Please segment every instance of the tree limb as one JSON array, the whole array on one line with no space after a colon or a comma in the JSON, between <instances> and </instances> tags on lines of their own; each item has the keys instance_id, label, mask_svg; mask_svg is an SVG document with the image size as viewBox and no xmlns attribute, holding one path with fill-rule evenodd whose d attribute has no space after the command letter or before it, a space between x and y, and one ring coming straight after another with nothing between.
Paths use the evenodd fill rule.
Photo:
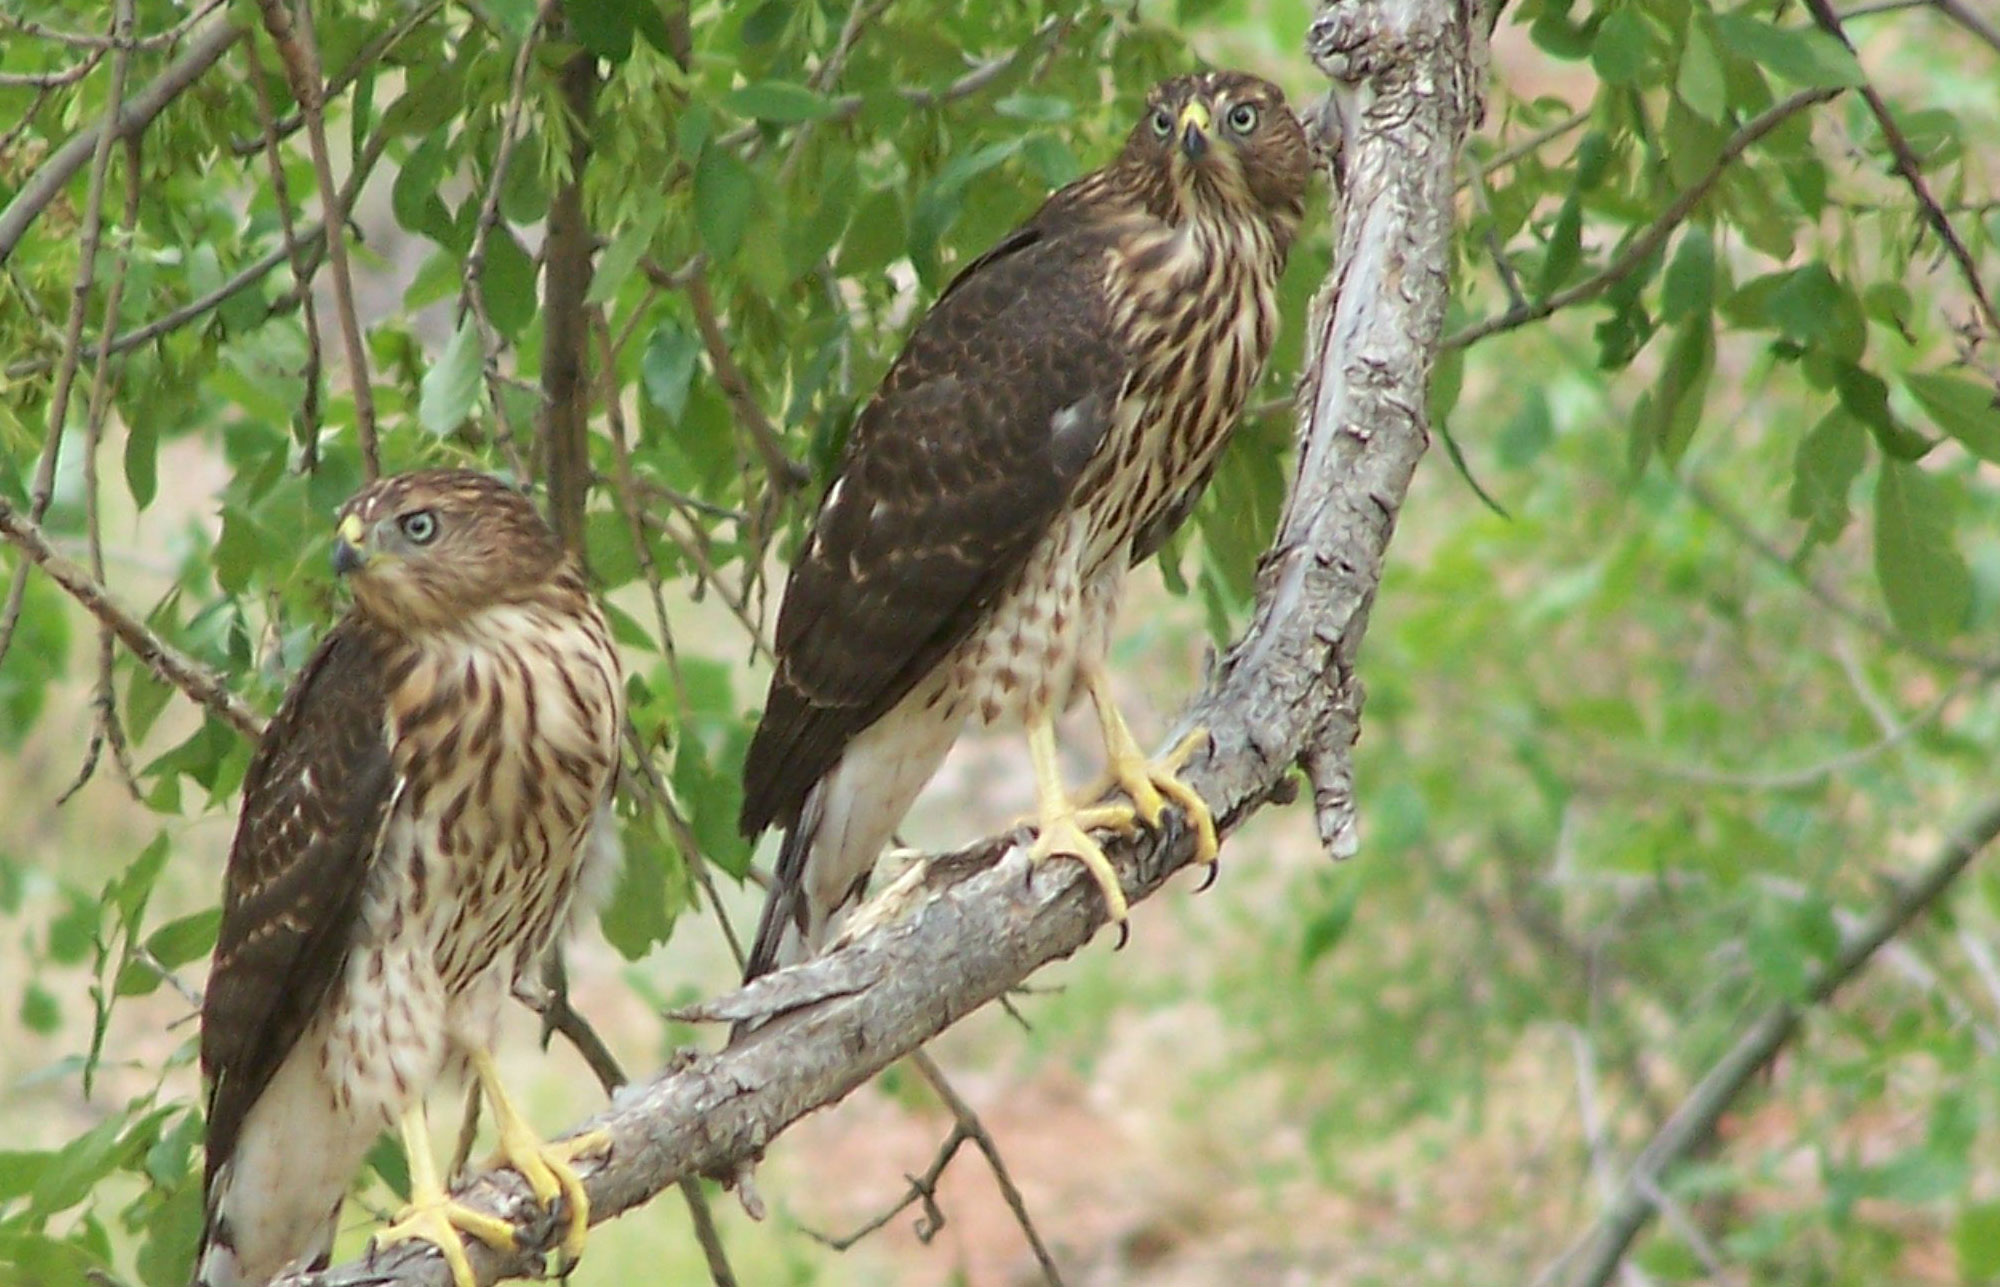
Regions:
<instances>
[{"instance_id":1,"label":"tree limb","mask_svg":"<svg viewBox=\"0 0 2000 1287\"><path fill-rule=\"evenodd\" d=\"M569 132L568 172L554 196L549 213L542 306L543 334L541 373L543 400L538 422L538 455L544 470L553 525L566 548L584 556L584 513L591 473L588 448L588 421L592 391L589 370L589 325L585 304L592 278L593 235L584 207L583 184L593 152L592 127L598 82L597 58L586 49L572 54L562 66L557 82Z\"/></svg>"},{"instance_id":2,"label":"tree limb","mask_svg":"<svg viewBox=\"0 0 2000 1287\"><path fill-rule=\"evenodd\" d=\"M1858 89L1877 123L1897 171L1911 191L1926 221L1942 240L1992 334L2000 334L2000 313L1987 293L1972 254L1930 190L1913 149L1871 80L1864 78ZM1806 0L1806 6L1818 26L1855 55L1855 48L1828 0Z\"/></svg>"},{"instance_id":3,"label":"tree limb","mask_svg":"<svg viewBox=\"0 0 2000 1287\"><path fill-rule=\"evenodd\" d=\"M71 138L46 160L0 214L0 266L5 264L26 230L95 152L100 138L109 130L119 140L143 128L172 100L192 85L243 35L243 30L231 22L218 22L198 35L185 52L152 82L130 97L103 121Z\"/></svg>"},{"instance_id":4,"label":"tree limb","mask_svg":"<svg viewBox=\"0 0 2000 1287\"><path fill-rule=\"evenodd\" d=\"M1946 842L1937 856L1911 880L1897 886L1889 900L1844 940L1834 958L1811 979L1800 1002L1782 1002L1768 1009L1746 1028L1731 1049L1707 1073L1643 1149L1612 1204L1585 1237L1559 1260L1575 1266L1563 1281L1574 1287L1598 1287L1609 1280L1629 1247L1658 1208L1664 1174L1709 1138L1724 1112L1793 1037L1811 1008L1822 1005L1869 962L1874 954L1929 908L1985 847L2000 836L2000 798L1987 803Z\"/></svg>"},{"instance_id":5,"label":"tree limb","mask_svg":"<svg viewBox=\"0 0 2000 1287\"><path fill-rule=\"evenodd\" d=\"M1819 88L1797 92L1741 126L1722 148L1709 172L1678 196L1601 270L1540 300L1531 301L1457 331L1444 339L1444 349L1464 348L1492 334L1539 321L1564 308L1592 299L1639 267L1695 209L1746 150L1797 113L1839 95L1839 89Z\"/></svg>"},{"instance_id":6,"label":"tree limb","mask_svg":"<svg viewBox=\"0 0 2000 1287\"><path fill-rule=\"evenodd\" d=\"M1358 729L1344 701L1396 514L1427 442L1423 408L1448 294L1454 158L1475 114L1485 26L1481 15L1430 0L1344 0L1315 22L1310 43L1321 64L1342 80L1345 167L1336 274L1313 308L1299 466L1275 548L1263 561L1256 619L1182 720L1210 733L1184 772L1230 831L1286 786L1291 766L1307 753L1344 758ZM700 1009L698 1018L765 1021L723 1052L689 1057L582 1126L608 1132L610 1153L584 1168L594 1219L614 1218L691 1174L732 1175L802 1115L834 1102L1049 961L1075 953L1106 920L1092 882L1071 864L1030 868L1019 836L1005 836L920 863L855 918L857 935L818 959L772 975ZM443 1287L449 1272L433 1248L409 1242L325 1272L282 1277L284 1287ZM1177 825L1160 836L1105 839L1131 900L1144 900L1193 857L1193 838ZM524 1246L542 1246L554 1228L518 1176L503 1170L473 1177L460 1199L516 1223ZM533 1271L538 1256L471 1249L480 1281Z\"/></svg>"},{"instance_id":7,"label":"tree limb","mask_svg":"<svg viewBox=\"0 0 2000 1287\"><path fill-rule=\"evenodd\" d=\"M111 631L157 678L174 686L252 740L261 736L264 721L228 688L220 676L173 647L112 601L106 588L81 567L54 550L39 526L27 520L4 497L0 497L0 537L18 548Z\"/></svg>"}]
</instances>

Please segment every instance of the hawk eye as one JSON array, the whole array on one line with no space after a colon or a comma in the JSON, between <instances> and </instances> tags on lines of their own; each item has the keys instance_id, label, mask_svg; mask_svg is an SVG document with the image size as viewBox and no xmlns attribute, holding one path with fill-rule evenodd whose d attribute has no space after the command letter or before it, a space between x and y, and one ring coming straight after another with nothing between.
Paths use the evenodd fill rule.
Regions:
<instances>
[{"instance_id":1,"label":"hawk eye","mask_svg":"<svg viewBox=\"0 0 2000 1287\"><path fill-rule=\"evenodd\" d=\"M414 544L421 545L430 543L437 535L438 523L433 511L427 509L412 512L399 518L398 525L405 536Z\"/></svg>"},{"instance_id":2,"label":"hawk eye","mask_svg":"<svg viewBox=\"0 0 2000 1287\"><path fill-rule=\"evenodd\" d=\"M1226 118L1229 128L1237 134L1246 135L1255 129L1259 120L1259 111L1254 104L1246 102L1237 104L1231 109Z\"/></svg>"},{"instance_id":3,"label":"hawk eye","mask_svg":"<svg viewBox=\"0 0 2000 1287\"><path fill-rule=\"evenodd\" d=\"M1165 107L1155 108L1150 120L1150 127L1155 136L1162 139L1169 138L1173 132L1173 122L1171 114Z\"/></svg>"}]
</instances>

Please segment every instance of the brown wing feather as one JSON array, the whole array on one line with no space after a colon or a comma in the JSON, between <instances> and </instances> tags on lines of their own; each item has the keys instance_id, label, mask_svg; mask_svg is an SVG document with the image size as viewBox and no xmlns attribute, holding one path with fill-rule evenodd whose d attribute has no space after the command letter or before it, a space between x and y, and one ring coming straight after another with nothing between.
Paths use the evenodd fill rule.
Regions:
<instances>
[{"instance_id":1,"label":"brown wing feather","mask_svg":"<svg viewBox=\"0 0 2000 1287\"><path fill-rule=\"evenodd\" d=\"M1110 421L1130 363L1113 337L1103 283L1110 231L1071 216L1054 200L1039 216L965 269L923 320L856 424L840 469L787 583L777 629L779 669L747 757L742 827L747 835L795 819L806 795L853 738L892 707L980 623L1059 512Z\"/></svg>"},{"instance_id":2,"label":"brown wing feather","mask_svg":"<svg viewBox=\"0 0 2000 1287\"><path fill-rule=\"evenodd\" d=\"M210 1084L207 1154L208 1182L231 1154L245 1118L338 979L352 945L365 878L394 792L393 772L382 729L384 693L382 649L352 616L333 629L310 660L263 737L247 771L239 823L227 865L221 927L202 1012L201 1063Z\"/></svg>"}]
</instances>

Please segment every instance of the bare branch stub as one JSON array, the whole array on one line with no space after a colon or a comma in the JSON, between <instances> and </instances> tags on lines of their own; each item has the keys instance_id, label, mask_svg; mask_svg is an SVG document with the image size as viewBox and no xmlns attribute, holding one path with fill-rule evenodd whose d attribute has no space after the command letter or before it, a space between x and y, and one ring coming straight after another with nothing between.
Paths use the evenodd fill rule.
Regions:
<instances>
[{"instance_id":1,"label":"bare branch stub","mask_svg":"<svg viewBox=\"0 0 2000 1287\"><path fill-rule=\"evenodd\" d=\"M1477 11L1428 0L1345 0L1314 25L1313 51L1341 77L1346 135L1336 271L1312 312L1300 462L1277 542L1261 569L1255 620L1180 722L1209 730L1209 749L1189 762L1185 775L1230 830L1270 799L1303 755L1343 760L1355 734L1349 683L1394 522L1427 440L1423 409L1448 295L1455 155L1477 114L1485 25ZM931 859L927 867L973 869L822 957L764 978L708 1008L725 1021L763 1018L762 1026L723 1052L695 1057L622 1095L611 1111L581 1125L609 1132L613 1148L584 1175L596 1219L611 1219L692 1174L729 1175L800 1117L840 1099L972 1011L1002 996L1044 963L1076 952L1105 924L1100 895L1080 870L1029 867L1018 839L1004 837ZM360 1283L443 1286L449 1271L430 1249L411 1243L360 1264L281 1280L285 1287L357 1287ZM1191 836L1105 838L1132 901L1145 900L1194 856ZM508 1171L475 1176L461 1198L535 1231L526 1184ZM529 1271L531 1258L473 1250L481 1282Z\"/></svg>"}]
</instances>

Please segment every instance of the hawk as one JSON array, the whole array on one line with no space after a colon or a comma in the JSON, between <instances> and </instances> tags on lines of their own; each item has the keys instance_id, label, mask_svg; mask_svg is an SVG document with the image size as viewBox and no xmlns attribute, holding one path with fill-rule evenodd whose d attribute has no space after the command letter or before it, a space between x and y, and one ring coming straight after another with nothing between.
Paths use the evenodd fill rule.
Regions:
<instances>
[{"instance_id":1,"label":"hawk","mask_svg":"<svg viewBox=\"0 0 2000 1287\"><path fill-rule=\"evenodd\" d=\"M526 497L498 479L468 470L433 470L383 479L349 500L339 515L333 567L353 586L354 606L320 643L265 732L246 773L241 814L225 872L221 928L202 1009L200 1058L209 1087L204 1229L194 1277L199 1287L261 1285L292 1263L325 1264L343 1197L368 1148L390 1124L400 1125L410 1164L412 1208L381 1240L421 1238L438 1244L463 1287L473 1282L460 1232L511 1245L510 1226L449 1201L431 1154L423 1097L439 1079L472 1073L492 1106L502 1160L523 1172L544 1204L566 1200L565 1255L580 1252L589 1212L571 1161L601 1141L541 1143L497 1081L490 1050L501 1005L616 858L605 814L618 766L623 696L620 661L585 577Z\"/></svg>"},{"instance_id":2,"label":"hawk","mask_svg":"<svg viewBox=\"0 0 2000 1287\"><path fill-rule=\"evenodd\" d=\"M752 979L824 943L831 919L859 899L878 854L965 724L1026 723L1040 822L1031 860L1073 856L1097 879L1112 919L1123 922L1127 900L1090 827L1157 826L1169 800L1186 811L1205 863L1218 851L1212 816L1176 773L1193 743L1150 763L1115 707L1103 664L1127 570L1156 551L1196 503L1271 350L1278 318L1277 285L1302 215L1313 164L1305 135L1276 86L1243 72L1205 72L1159 83L1116 160L1054 193L1032 218L960 272L923 319L857 421L785 589L776 632L777 669L746 760L741 829L752 838L774 824L786 833L745 975ZM1094 702L1112 774L1133 805L1087 807L1066 793L1058 771L1052 719L1082 691Z\"/></svg>"}]
</instances>

